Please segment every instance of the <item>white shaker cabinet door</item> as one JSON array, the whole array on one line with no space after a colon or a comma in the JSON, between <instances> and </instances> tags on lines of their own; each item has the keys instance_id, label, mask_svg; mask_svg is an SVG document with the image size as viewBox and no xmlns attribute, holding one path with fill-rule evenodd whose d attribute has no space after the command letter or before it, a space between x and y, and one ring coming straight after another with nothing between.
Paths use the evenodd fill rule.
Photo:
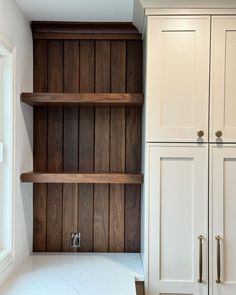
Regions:
<instances>
[{"instance_id":1,"label":"white shaker cabinet door","mask_svg":"<svg viewBox=\"0 0 236 295\"><path fill-rule=\"evenodd\" d=\"M183 145L149 144L149 159L148 168L149 186L148 190L149 200L149 279L148 285L149 295L169 294L184 295L182 294L201 295L207 295L208 291L208 190L208 179L207 175L208 171L208 149L206 145L199 146L196 144ZM199 263L201 260L202 266L200 270ZM202 278L202 282L197 281ZM200 256L200 247L202 256Z\"/></svg>"},{"instance_id":2,"label":"white shaker cabinet door","mask_svg":"<svg viewBox=\"0 0 236 295\"><path fill-rule=\"evenodd\" d=\"M211 285L210 295L236 295L236 146L228 145L218 146L214 145L211 149L210 176L210 204L211 212L210 219L212 222L210 229L211 229L210 261L211 269Z\"/></svg>"},{"instance_id":3,"label":"white shaker cabinet door","mask_svg":"<svg viewBox=\"0 0 236 295\"><path fill-rule=\"evenodd\" d=\"M213 17L212 28L212 52L211 75L211 106L210 119L211 123L210 130L210 140L213 142L217 141L230 142L236 142L236 16L219 16Z\"/></svg>"},{"instance_id":4,"label":"white shaker cabinet door","mask_svg":"<svg viewBox=\"0 0 236 295\"><path fill-rule=\"evenodd\" d=\"M209 67L210 45L210 16L149 16L147 26L147 68L146 83L147 115L147 142L185 142L208 141L208 112L209 90Z\"/></svg>"}]
</instances>

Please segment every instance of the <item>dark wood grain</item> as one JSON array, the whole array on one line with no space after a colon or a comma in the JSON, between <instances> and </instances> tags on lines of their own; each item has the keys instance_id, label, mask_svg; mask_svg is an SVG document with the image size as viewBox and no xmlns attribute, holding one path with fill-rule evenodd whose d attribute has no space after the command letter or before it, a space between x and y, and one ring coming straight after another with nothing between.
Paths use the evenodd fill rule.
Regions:
<instances>
[{"instance_id":1,"label":"dark wood grain","mask_svg":"<svg viewBox=\"0 0 236 295\"><path fill-rule=\"evenodd\" d=\"M58 40L62 40L67 39L76 40L80 39L81 40L141 40L140 35L134 34L107 34L103 35L99 34L88 33L42 33L38 32L40 33L34 33L33 37L35 38L33 39L49 39L54 40L52 39Z\"/></svg>"},{"instance_id":2,"label":"dark wood grain","mask_svg":"<svg viewBox=\"0 0 236 295\"><path fill-rule=\"evenodd\" d=\"M32 21L32 32L39 32L46 33L44 32L61 33L93 33L106 34L110 33L115 34L113 33L126 34L133 34L135 33L140 35L137 29L132 23L128 22L72 22L52 21Z\"/></svg>"},{"instance_id":3,"label":"dark wood grain","mask_svg":"<svg viewBox=\"0 0 236 295\"><path fill-rule=\"evenodd\" d=\"M140 221L141 199L141 190L140 186L128 185L127 184L125 194L125 252L140 252ZM133 107L126 109L126 172L139 171L141 167L141 109ZM127 41L127 92L141 92L142 70L140 61L142 57L142 50L141 43L134 41Z\"/></svg>"},{"instance_id":4,"label":"dark wood grain","mask_svg":"<svg viewBox=\"0 0 236 295\"><path fill-rule=\"evenodd\" d=\"M79 42L78 40L72 41L67 40L65 41L64 42L64 87L63 92L68 93L78 93L79 91L79 66L80 62L79 47Z\"/></svg>"},{"instance_id":5,"label":"dark wood grain","mask_svg":"<svg viewBox=\"0 0 236 295\"><path fill-rule=\"evenodd\" d=\"M81 76L80 83L80 92L91 93L95 92L95 42L90 40L85 40L87 41L80 41L80 78Z\"/></svg>"},{"instance_id":6,"label":"dark wood grain","mask_svg":"<svg viewBox=\"0 0 236 295\"><path fill-rule=\"evenodd\" d=\"M62 247L62 197L63 191L62 184L49 184L48 187L47 210L47 251L61 251ZM60 107L49 107L48 110L48 172L61 172L63 167L62 141L63 127L62 121L63 117L63 109ZM48 41L48 88L49 92L63 92L63 41Z\"/></svg>"},{"instance_id":7,"label":"dark wood grain","mask_svg":"<svg viewBox=\"0 0 236 295\"><path fill-rule=\"evenodd\" d=\"M142 174L138 173L132 173L128 174L124 173L58 173L54 173L32 172L28 172L21 175L21 182L48 183L98 183L103 184L110 183L119 184L128 183L135 184L139 184L143 182L143 178Z\"/></svg>"},{"instance_id":8,"label":"dark wood grain","mask_svg":"<svg viewBox=\"0 0 236 295\"><path fill-rule=\"evenodd\" d=\"M36 39L82 39L80 40L87 39L103 39L101 40L110 39L117 39L121 40L132 39L141 39L141 35L140 35L135 27L132 23L101 23L103 22L95 23L84 23L62 22L32 22L32 26L33 36Z\"/></svg>"},{"instance_id":9,"label":"dark wood grain","mask_svg":"<svg viewBox=\"0 0 236 295\"><path fill-rule=\"evenodd\" d=\"M63 154L64 165L63 167L64 171L73 172L78 171L78 126L79 122L78 113L78 107L64 107L64 139L63 148L64 156ZM63 184L63 217L62 240L62 251L76 251L76 249L71 247L71 232L77 232L78 228L78 185L74 184ZM79 92L79 41L70 41L66 40L64 43L64 91L69 93L71 92Z\"/></svg>"},{"instance_id":10,"label":"dark wood grain","mask_svg":"<svg viewBox=\"0 0 236 295\"><path fill-rule=\"evenodd\" d=\"M82 239L81 240L81 246L78 250L82 252L89 252L93 251L93 238L94 216L94 195L93 197L94 188L93 184L81 184L79 192L79 213L78 217L79 221L79 227ZM94 107L85 108L87 107L80 107L80 116L79 147L80 145L79 154L79 166L80 172L93 172L94 168ZM80 41L80 88L80 92L94 93L95 84L95 42L90 40L91 41Z\"/></svg>"},{"instance_id":11,"label":"dark wood grain","mask_svg":"<svg viewBox=\"0 0 236 295\"><path fill-rule=\"evenodd\" d=\"M35 40L33 50L34 50L33 54L34 58L34 76L33 80L34 82L34 91L37 92L47 92L47 71L48 61L47 57L48 51L47 40Z\"/></svg>"},{"instance_id":12,"label":"dark wood grain","mask_svg":"<svg viewBox=\"0 0 236 295\"><path fill-rule=\"evenodd\" d=\"M111 106L142 106L143 102L143 95L139 93L96 93L97 94L91 93L22 93L21 98L22 102L32 106L40 106L44 105L49 106Z\"/></svg>"},{"instance_id":13,"label":"dark wood grain","mask_svg":"<svg viewBox=\"0 0 236 295\"><path fill-rule=\"evenodd\" d=\"M34 229L33 250L35 251L42 252L46 250L46 215L47 200L46 202L47 194L47 184L40 184L34 185L33 192L34 198L33 214L34 220ZM44 107L34 108L34 170L41 171L47 171L47 108Z\"/></svg>"},{"instance_id":14,"label":"dark wood grain","mask_svg":"<svg viewBox=\"0 0 236 295\"><path fill-rule=\"evenodd\" d=\"M109 210L109 186L106 184L102 185L95 185L94 190L94 250L98 252L104 252L108 251L108 226L109 216L108 218ZM95 127L95 171L102 171L106 172L109 171L109 140L110 132L109 128L110 116L110 109L108 108L100 109L102 108L96 108Z\"/></svg>"},{"instance_id":15,"label":"dark wood grain","mask_svg":"<svg viewBox=\"0 0 236 295\"><path fill-rule=\"evenodd\" d=\"M94 108L80 108L80 128L79 147L79 166L80 172L93 172L94 166L94 112ZM80 251L88 252L93 250L93 188L93 184L81 184L79 192L79 224L80 232L82 237Z\"/></svg>"},{"instance_id":16,"label":"dark wood grain","mask_svg":"<svg viewBox=\"0 0 236 295\"><path fill-rule=\"evenodd\" d=\"M34 106L34 173L22 174L22 181L34 181L34 251L72 251L70 244L70 231L81 231L81 246L78 251L93 251L138 252L140 240L140 184L143 180L140 170L141 154L141 108L143 101L141 84L142 44L141 40L128 40L130 31L127 26L124 40L122 31L99 34L87 30L100 28L85 26L85 31L69 33L63 30L64 23L51 38L65 38L61 40L34 40L34 94L22 94L22 100ZM42 31L43 38L49 38L50 31ZM113 30L106 25L105 30ZM119 35L119 40L111 39ZM72 29L76 30L76 26L72 25ZM89 36L93 39L85 40ZM80 40L75 38L82 36Z\"/></svg>"},{"instance_id":17,"label":"dark wood grain","mask_svg":"<svg viewBox=\"0 0 236 295\"><path fill-rule=\"evenodd\" d=\"M46 220L47 200L47 185L45 184L34 184L33 189L33 242L33 251L36 252L45 252L46 250L46 236L47 228L46 224L47 218Z\"/></svg>"},{"instance_id":18,"label":"dark wood grain","mask_svg":"<svg viewBox=\"0 0 236 295\"><path fill-rule=\"evenodd\" d=\"M109 250L112 252L123 252L124 250L124 185L116 185L110 184L110 207ZM125 171L125 108L123 107L116 108L112 106L111 111L111 127L110 150L110 171L123 172ZM126 41L111 41L111 92L120 92L122 93L126 91Z\"/></svg>"},{"instance_id":19,"label":"dark wood grain","mask_svg":"<svg viewBox=\"0 0 236 295\"><path fill-rule=\"evenodd\" d=\"M109 220L109 186L106 184L102 185L95 185L94 190L94 251L104 252L108 251L109 245L108 246L109 240L108 226ZM104 172L109 171L109 154L110 132L110 108L95 108L95 171L99 171ZM95 81L95 92L110 92L110 41L96 41L96 52L95 54L96 58Z\"/></svg>"},{"instance_id":20,"label":"dark wood grain","mask_svg":"<svg viewBox=\"0 0 236 295\"><path fill-rule=\"evenodd\" d=\"M47 186L46 184L35 184L33 188L33 233L34 231L33 240L33 251L43 252L46 251L46 234L47 228L46 228ZM33 154L33 165L35 170L42 171L47 171L47 107L38 107L34 109L34 128L33 147L34 145ZM47 41L43 40L34 41L34 91L47 92Z\"/></svg>"},{"instance_id":21,"label":"dark wood grain","mask_svg":"<svg viewBox=\"0 0 236 295\"><path fill-rule=\"evenodd\" d=\"M136 294L139 295L145 295L144 288L144 282L140 281L136 281ZM166 293L165 295L167 295Z\"/></svg>"}]
</instances>

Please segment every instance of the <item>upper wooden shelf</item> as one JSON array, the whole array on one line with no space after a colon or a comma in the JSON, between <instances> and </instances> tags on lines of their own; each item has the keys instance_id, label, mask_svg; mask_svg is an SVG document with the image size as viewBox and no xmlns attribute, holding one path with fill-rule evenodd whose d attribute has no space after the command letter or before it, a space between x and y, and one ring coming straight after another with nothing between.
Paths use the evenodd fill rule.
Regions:
<instances>
[{"instance_id":1,"label":"upper wooden shelf","mask_svg":"<svg viewBox=\"0 0 236 295\"><path fill-rule=\"evenodd\" d=\"M21 174L21 182L46 183L90 183L105 184L109 183L114 184L139 184L143 183L143 175L139 173L134 174L118 173L53 173L31 172Z\"/></svg>"},{"instance_id":2,"label":"upper wooden shelf","mask_svg":"<svg viewBox=\"0 0 236 295\"><path fill-rule=\"evenodd\" d=\"M143 106L143 95L139 93L21 93L21 101L28 104L28 105L35 106L48 105L46 106L67 105L71 105L92 106L104 106L108 105L117 106Z\"/></svg>"}]
</instances>

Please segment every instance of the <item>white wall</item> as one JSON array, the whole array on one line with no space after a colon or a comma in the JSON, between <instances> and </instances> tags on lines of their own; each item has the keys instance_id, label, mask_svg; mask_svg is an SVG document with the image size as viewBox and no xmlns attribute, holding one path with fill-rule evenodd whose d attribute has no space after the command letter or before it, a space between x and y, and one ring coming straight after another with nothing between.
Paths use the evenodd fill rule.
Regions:
<instances>
[{"instance_id":1,"label":"white wall","mask_svg":"<svg viewBox=\"0 0 236 295\"><path fill-rule=\"evenodd\" d=\"M21 264L30 253L32 248L32 185L22 185L20 181L20 172L32 170L32 132L33 122L32 118L33 110L29 107L20 103L20 93L23 91L32 91L33 87L32 78L33 78L32 67L33 53L31 32L30 25L28 21L14 0L0 0L0 34L2 34L16 46L16 96L15 124L16 128L15 133L15 219L14 223L15 259L13 264L7 271L4 276L0 277L0 283L13 271Z\"/></svg>"},{"instance_id":2,"label":"white wall","mask_svg":"<svg viewBox=\"0 0 236 295\"><path fill-rule=\"evenodd\" d=\"M126 22L132 20L133 8L133 0L87 0L85 1L73 0L16 0L30 20L53 21L66 21L95 22L117 22Z\"/></svg>"}]
</instances>

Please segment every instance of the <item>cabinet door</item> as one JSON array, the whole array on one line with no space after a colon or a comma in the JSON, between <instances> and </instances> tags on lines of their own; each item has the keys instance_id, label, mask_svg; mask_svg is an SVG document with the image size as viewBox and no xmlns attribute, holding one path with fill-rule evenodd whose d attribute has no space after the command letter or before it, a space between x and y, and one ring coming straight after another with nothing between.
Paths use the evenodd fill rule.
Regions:
<instances>
[{"instance_id":1,"label":"cabinet door","mask_svg":"<svg viewBox=\"0 0 236 295\"><path fill-rule=\"evenodd\" d=\"M164 145L152 144L149 147L149 206L149 281L148 287L149 295L183 294L200 295L206 295L208 287L208 265L207 261L208 243L208 194L207 173L208 167L207 156L207 146L187 145ZM198 282L200 274L199 263L200 257L200 235L203 235L202 244L202 283Z\"/></svg>"},{"instance_id":2,"label":"cabinet door","mask_svg":"<svg viewBox=\"0 0 236 295\"><path fill-rule=\"evenodd\" d=\"M213 146L211 149L211 163L210 167L211 171L210 184L210 202L212 210L210 219L213 223L211 226L211 237L210 256L212 268L211 275L211 295L236 295L236 146L227 146ZM219 275L220 282L216 282ZM220 259L219 262L217 256L219 255ZM218 235L219 239L215 240Z\"/></svg>"},{"instance_id":3,"label":"cabinet door","mask_svg":"<svg viewBox=\"0 0 236 295\"><path fill-rule=\"evenodd\" d=\"M213 18L212 35L212 55L211 78L211 106L210 119L211 123L210 130L210 140L213 141L236 142L236 17L230 16L222 17L218 16ZM215 132L220 131L222 135L218 132L218 140Z\"/></svg>"},{"instance_id":4,"label":"cabinet door","mask_svg":"<svg viewBox=\"0 0 236 295\"><path fill-rule=\"evenodd\" d=\"M209 65L210 43L210 17L206 16L159 16L148 16L147 41L147 79L146 83L147 111L147 141L152 142L185 142L208 141L208 111L209 89Z\"/></svg>"}]
</instances>

